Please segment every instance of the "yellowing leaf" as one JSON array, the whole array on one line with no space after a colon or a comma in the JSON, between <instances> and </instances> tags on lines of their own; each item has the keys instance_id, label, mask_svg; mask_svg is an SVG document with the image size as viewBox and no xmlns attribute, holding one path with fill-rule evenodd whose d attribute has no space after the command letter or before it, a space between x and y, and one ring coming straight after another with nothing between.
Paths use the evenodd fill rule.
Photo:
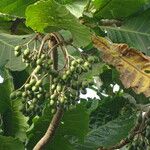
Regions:
<instances>
[{"instance_id":1,"label":"yellowing leaf","mask_svg":"<svg viewBox=\"0 0 150 150\"><path fill-rule=\"evenodd\" d=\"M93 39L94 46L100 50L103 54L102 59L107 63L112 65L116 67L116 68L120 73L120 78L125 88L127 88L131 87L137 94L142 93L147 97L150 97L150 57L148 56L146 56L142 53L132 48L129 48L127 44L117 44L113 43L105 38L99 37L94 36Z\"/></svg>"}]
</instances>

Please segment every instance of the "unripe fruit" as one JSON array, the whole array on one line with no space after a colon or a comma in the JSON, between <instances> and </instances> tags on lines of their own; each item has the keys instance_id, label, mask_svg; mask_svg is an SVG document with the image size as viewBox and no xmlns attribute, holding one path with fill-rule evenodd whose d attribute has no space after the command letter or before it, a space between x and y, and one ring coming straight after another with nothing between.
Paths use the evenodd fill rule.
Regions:
<instances>
[{"instance_id":1,"label":"unripe fruit","mask_svg":"<svg viewBox=\"0 0 150 150\"><path fill-rule=\"evenodd\" d=\"M39 87L42 83L42 80L38 80L35 85L35 86Z\"/></svg>"},{"instance_id":2,"label":"unripe fruit","mask_svg":"<svg viewBox=\"0 0 150 150\"><path fill-rule=\"evenodd\" d=\"M36 62L37 65L41 65L43 60L42 59L38 59Z\"/></svg>"},{"instance_id":3,"label":"unripe fruit","mask_svg":"<svg viewBox=\"0 0 150 150\"><path fill-rule=\"evenodd\" d=\"M54 105L54 100L50 100L50 106Z\"/></svg>"},{"instance_id":4,"label":"unripe fruit","mask_svg":"<svg viewBox=\"0 0 150 150\"><path fill-rule=\"evenodd\" d=\"M28 96L27 92L23 92L22 95L23 98L26 98Z\"/></svg>"},{"instance_id":5,"label":"unripe fruit","mask_svg":"<svg viewBox=\"0 0 150 150\"><path fill-rule=\"evenodd\" d=\"M32 101L32 103L37 103L38 99L37 98L33 98Z\"/></svg>"},{"instance_id":6,"label":"unripe fruit","mask_svg":"<svg viewBox=\"0 0 150 150\"><path fill-rule=\"evenodd\" d=\"M39 65L38 64L34 71L35 75L37 72L38 74L41 69L41 66Z\"/></svg>"},{"instance_id":7,"label":"unripe fruit","mask_svg":"<svg viewBox=\"0 0 150 150\"><path fill-rule=\"evenodd\" d=\"M53 81L55 83L56 83L60 80L58 78L54 78Z\"/></svg>"},{"instance_id":8,"label":"unripe fruit","mask_svg":"<svg viewBox=\"0 0 150 150\"><path fill-rule=\"evenodd\" d=\"M36 80L35 79L31 79L30 82L30 84L31 86L35 84L36 82Z\"/></svg>"},{"instance_id":9,"label":"unripe fruit","mask_svg":"<svg viewBox=\"0 0 150 150\"><path fill-rule=\"evenodd\" d=\"M40 99L44 96L41 94L37 94L37 98Z\"/></svg>"},{"instance_id":10,"label":"unripe fruit","mask_svg":"<svg viewBox=\"0 0 150 150\"><path fill-rule=\"evenodd\" d=\"M32 89L33 93L34 92L38 91L38 87L37 86L33 86Z\"/></svg>"},{"instance_id":11,"label":"unripe fruit","mask_svg":"<svg viewBox=\"0 0 150 150\"><path fill-rule=\"evenodd\" d=\"M30 89L31 87L31 85L27 83L26 85L25 83L25 89Z\"/></svg>"},{"instance_id":12,"label":"unripe fruit","mask_svg":"<svg viewBox=\"0 0 150 150\"><path fill-rule=\"evenodd\" d=\"M76 66L77 65L77 61L75 60L74 59L71 63L72 66Z\"/></svg>"},{"instance_id":13,"label":"unripe fruit","mask_svg":"<svg viewBox=\"0 0 150 150\"><path fill-rule=\"evenodd\" d=\"M18 57L21 55L21 52L15 51L14 54L17 58Z\"/></svg>"},{"instance_id":14,"label":"unripe fruit","mask_svg":"<svg viewBox=\"0 0 150 150\"><path fill-rule=\"evenodd\" d=\"M48 60L47 64L50 65L52 65L53 64L52 60Z\"/></svg>"},{"instance_id":15,"label":"unripe fruit","mask_svg":"<svg viewBox=\"0 0 150 150\"><path fill-rule=\"evenodd\" d=\"M28 47L26 50L25 49L23 53L25 57L29 55L30 53L30 51Z\"/></svg>"},{"instance_id":16,"label":"unripe fruit","mask_svg":"<svg viewBox=\"0 0 150 150\"><path fill-rule=\"evenodd\" d=\"M94 63L95 59L93 56L89 56L91 57L87 57L89 58L87 59L89 63Z\"/></svg>"},{"instance_id":17,"label":"unripe fruit","mask_svg":"<svg viewBox=\"0 0 150 150\"><path fill-rule=\"evenodd\" d=\"M72 75L71 74L70 70L67 70L65 74L68 76Z\"/></svg>"},{"instance_id":18,"label":"unripe fruit","mask_svg":"<svg viewBox=\"0 0 150 150\"><path fill-rule=\"evenodd\" d=\"M16 99L16 92L14 92L10 94L10 99L13 99L11 100Z\"/></svg>"},{"instance_id":19,"label":"unripe fruit","mask_svg":"<svg viewBox=\"0 0 150 150\"><path fill-rule=\"evenodd\" d=\"M54 90L56 86L56 84L52 84L51 86L51 90Z\"/></svg>"},{"instance_id":20,"label":"unripe fruit","mask_svg":"<svg viewBox=\"0 0 150 150\"><path fill-rule=\"evenodd\" d=\"M21 97L22 96L22 92L21 91L17 91L16 94L17 97Z\"/></svg>"},{"instance_id":21,"label":"unripe fruit","mask_svg":"<svg viewBox=\"0 0 150 150\"><path fill-rule=\"evenodd\" d=\"M90 66L89 62L86 61L83 66L88 69L89 67L90 69L91 64Z\"/></svg>"},{"instance_id":22,"label":"unripe fruit","mask_svg":"<svg viewBox=\"0 0 150 150\"><path fill-rule=\"evenodd\" d=\"M51 100L55 100L53 99L57 98L57 94L55 93L51 95L50 98Z\"/></svg>"},{"instance_id":23,"label":"unripe fruit","mask_svg":"<svg viewBox=\"0 0 150 150\"><path fill-rule=\"evenodd\" d=\"M77 59L77 61L80 65L81 64L85 61L82 59Z\"/></svg>"},{"instance_id":24,"label":"unripe fruit","mask_svg":"<svg viewBox=\"0 0 150 150\"><path fill-rule=\"evenodd\" d=\"M68 76L65 74L63 74L62 79L65 80L66 80Z\"/></svg>"},{"instance_id":25,"label":"unripe fruit","mask_svg":"<svg viewBox=\"0 0 150 150\"><path fill-rule=\"evenodd\" d=\"M52 109L51 112L53 115L56 111L56 109Z\"/></svg>"},{"instance_id":26,"label":"unripe fruit","mask_svg":"<svg viewBox=\"0 0 150 150\"><path fill-rule=\"evenodd\" d=\"M56 88L57 92L61 92L62 91L62 87L59 83Z\"/></svg>"},{"instance_id":27,"label":"unripe fruit","mask_svg":"<svg viewBox=\"0 0 150 150\"><path fill-rule=\"evenodd\" d=\"M66 99L63 95L62 98L61 96L59 100L61 103L65 103Z\"/></svg>"},{"instance_id":28,"label":"unripe fruit","mask_svg":"<svg viewBox=\"0 0 150 150\"><path fill-rule=\"evenodd\" d=\"M17 51L21 51L22 47L19 45L17 46L15 46L14 50Z\"/></svg>"},{"instance_id":29,"label":"unripe fruit","mask_svg":"<svg viewBox=\"0 0 150 150\"><path fill-rule=\"evenodd\" d=\"M73 66L71 66L70 69L71 72L74 72L75 71L75 67Z\"/></svg>"},{"instance_id":30,"label":"unripe fruit","mask_svg":"<svg viewBox=\"0 0 150 150\"><path fill-rule=\"evenodd\" d=\"M46 55L44 54L43 55L42 53L41 58L43 61L46 57Z\"/></svg>"}]
</instances>

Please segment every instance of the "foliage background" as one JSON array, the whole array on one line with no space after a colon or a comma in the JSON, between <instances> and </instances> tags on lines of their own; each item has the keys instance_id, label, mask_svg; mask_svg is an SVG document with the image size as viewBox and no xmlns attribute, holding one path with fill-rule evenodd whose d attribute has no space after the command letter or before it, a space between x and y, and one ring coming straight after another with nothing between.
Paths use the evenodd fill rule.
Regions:
<instances>
[{"instance_id":1,"label":"foliage background","mask_svg":"<svg viewBox=\"0 0 150 150\"><path fill-rule=\"evenodd\" d=\"M20 110L22 104L21 99L11 101L9 97L10 93L24 82L29 73L25 66L21 61L21 57L17 58L14 56L13 51L14 47L27 41L35 35L35 32L47 33L56 31L61 33L65 39L72 37L75 46L83 49L84 52L88 54L97 55L91 41L92 34L104 36L117 43L127 43L128 45L137 49L145 54L150 56L150 47L149 43L150 39L150 0L93 0L92 2L87 0L75 0L33 0L27 1L19 0L0 0L0 75L4 78L4 82L0 86L0 149L23 150L25 147L30 150L38 141L45 132L49 123L49 119L51 115L50 110L46 108L41 116L35 116L29 124L30 116L24 116ZM94 150L101 146L108 147L118 143L122 139L126 137L135 124L139 108L136 106L147 104L149 103L150 99L141 94L139 95L135 94L131 89L125 89L120 82L118 72L113 68L108 66L101 61L93 70L93 71L86 74L88 80L96 76L97 78L95 87L89 87L94 90L95 90L100 98L100 100L95 98L81 99L78 105L65 113L60 126L51 144L47 145L46 149L55 150L81 150ZM17 26L17 30L14 31L13 26L17 18L21 20ZM120 87L119 91L113 92L113 88L117 83ZM110 22L115 20L119 22L119 26ZM78 55L74 52L72 52L73 57ZM68 48L71 53L72 49L68 47Z\"/></svg>"}]
</instances>

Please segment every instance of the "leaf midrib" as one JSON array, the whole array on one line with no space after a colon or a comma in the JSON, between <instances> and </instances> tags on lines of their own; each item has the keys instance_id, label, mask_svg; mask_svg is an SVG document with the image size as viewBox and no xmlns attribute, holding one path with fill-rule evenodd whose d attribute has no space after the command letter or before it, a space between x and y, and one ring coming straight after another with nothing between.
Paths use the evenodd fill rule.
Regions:
<instances>
[{"instance_id":1,"label":"leaf midrib","mask_svg":"<svg viewBox=\"0 0 150 150\"><path fill-rule=\"evenodd\" d=\"M99 26L102 28L106 28L107 29L119 31L133 33L131 34L135 33L133 34L138 34L150 37L150 34L149 34L145 32L141 32L133 30L129 30L124 28L113 27L103 26Z\"/></svg>"}]
</instances>

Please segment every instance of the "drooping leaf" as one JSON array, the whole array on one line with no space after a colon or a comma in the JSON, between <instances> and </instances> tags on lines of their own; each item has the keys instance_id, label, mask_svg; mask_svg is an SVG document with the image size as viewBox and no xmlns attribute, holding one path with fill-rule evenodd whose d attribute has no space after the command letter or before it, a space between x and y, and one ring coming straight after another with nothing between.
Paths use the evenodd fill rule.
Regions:
<instances>
[{"instance_id":1,"label":"drooping leaf","mask_svg":"<svg viewBox=\"0 0 150 150\"><path fill-rule=\"evenodd\" d=\"M28 7L26 13L26 17L27 21L26 22L27 26L29 26L34 30L40 32L48 32L62 30L60 29L68 30L71 32L74 40L75 45L79 46L77 47L85 46L89 44L91 40L90 41L90 36L91 34L89 28L88 28L83 25L81 25L75 17L75 16L70 13L66 8L66 7L57 3L53 0L48 0L46 1L40 1Z\"/></svg>"},{"instance_id":2,"label":"drooping leaf","mask_svg":"<svg viewBox=\"0 0 150 150\"><path fill-rule=\"evenodd\" d=\"M13 90L14 89L13 84L12 78L7 70L4 70L2 76L4 78L4 82L0 84L0 112L2 116L3 120L3 125L4 135L11 136L18 138L22 141L24 141L26 138L26 131L28 127L27 120L28 122L28 118L23 115L20 111L20 109L22 106L21 100L17 99L12 101L10 98L10 94Z\"/></svg>"},{"instance_id":3,"label":"drooping leaf","mask_svg":"<svg viewBox=\"0 0 150 150\"><path fill-rule=\"evenodd\" d=\"M86 111L86 108L82 105L77 105L77 107L70 110L64 113L64 117L63 117L60 125L52 141L48 146L47 144L47 150L51 149L52 150L60 149L65 150L73 150L73 146L69 140L74 137L74 138L79 140L80 142L83 141L84 138L88 131L88 127L89 115ZM51 113L49 108L48 108L44 115L34 124L34 128L31 129L28 134L29 134L30 138L28 145L28 149L32 149L33 147L44 134L46 131L52 117Z\"/></svg>"},{"instance_id":4,"label":"drooping leaf","mask_svg":"<svg viewBox=\"0 0 150 150\"><path fill-rule=\"evenodd\" d=\"M150 32L149 28L150 22L150 9L149 9L145 11L144 12L139 14L124 21L122 26L121 27L109 26L101 26L107 33L108 36L113 42L118 43L126 43L135 48L143 52L147 55L150 55L149 45L150 37Z\"/></svg>"},{"instance_id":5,"label":"drooping leaf","mask_svg":"<svg viewBox=\"0 0 150 150\"><path fill-rule=\"evenodd\" d=\"M117 0L95 0L93 3L97 10L95 13L95 17L99 18L114 19L122 19L127 17L133 14L139 10L142 6L143 5L147 3L145 0L127 0L123 1Z\"/></svg>"},{"instance_id":6,"label":"drooping leaf","mask_svg":"<svg viewBox=\"0 0 150 150\"><path fill-rule=\"evenodd\" d=\"M3 13L4 13L17 16L22 17L26 16L25 15L25 11L28 5L29 5L37 1L38 0L23 1L25 0L1 0L0 3L0 12Z\"/></svg>"},{"instance_id":7,"label":"drooping leaf","mask_svg":"<svg viewBox=\"0 0 150 150\"><path fill-rule=\"evenodd\" d=\"M136 117L136 115L134 114L126 114L126 115L119 117L112 121L111 121L104 125L99 127L99 128L93 130L89 132L85 141L85 143L83 147L82 145L80 149L85 150L91 150L96 149L102 146L107 148L119 143L123 138L127 137L128 134L134 126L135 121Z\"/></svg>"},{"instance_id":8,"label":"drooping leaf","mask_svg":"<svg viewBox=\"0 0 150 150\"><path fill-rule=\"evenodd\" d=\"M11 35L3 33L1 33L0 36L0 63L5 62L7 60L8 60L8 64L7 62L6 67L14 71L19 71L25 69L25 64L21 61L21 57L15 57L14 52L14 47L17 45L23 44L31 39L34 35L23 35L19 36L17 35Z\"/></svg>"},{"instance_id":9,"label":"drooping leaf","mask_svg":"<svg viewBox=\"0 0 150 150\"><path fill-rule=\"evenodd\" d=\"M0 134L0 149L3 150L17 150L15 149L20 150L24 150L24 146L22 142L21 142L17 139L11 137L1 136Z\"/></svg>"},{"instance_id":10,"label":"drooping leaf","mask_svg":"<svg viewBox=\"0 0 150 150\"><path fill-rule=\"evenodd\" d=\"M104 38L97 37L93 37L93 40L95 47L102 51L103 55L103 60L108 63L116 67L116 68L120 73L120 78L125 88L127 88L131 87L137 94L142 93L147 97L150 97L150 57L146 56L140 52L132 48L129 48L127 44L114 44Z\"/></svg>"}]
</instances>

